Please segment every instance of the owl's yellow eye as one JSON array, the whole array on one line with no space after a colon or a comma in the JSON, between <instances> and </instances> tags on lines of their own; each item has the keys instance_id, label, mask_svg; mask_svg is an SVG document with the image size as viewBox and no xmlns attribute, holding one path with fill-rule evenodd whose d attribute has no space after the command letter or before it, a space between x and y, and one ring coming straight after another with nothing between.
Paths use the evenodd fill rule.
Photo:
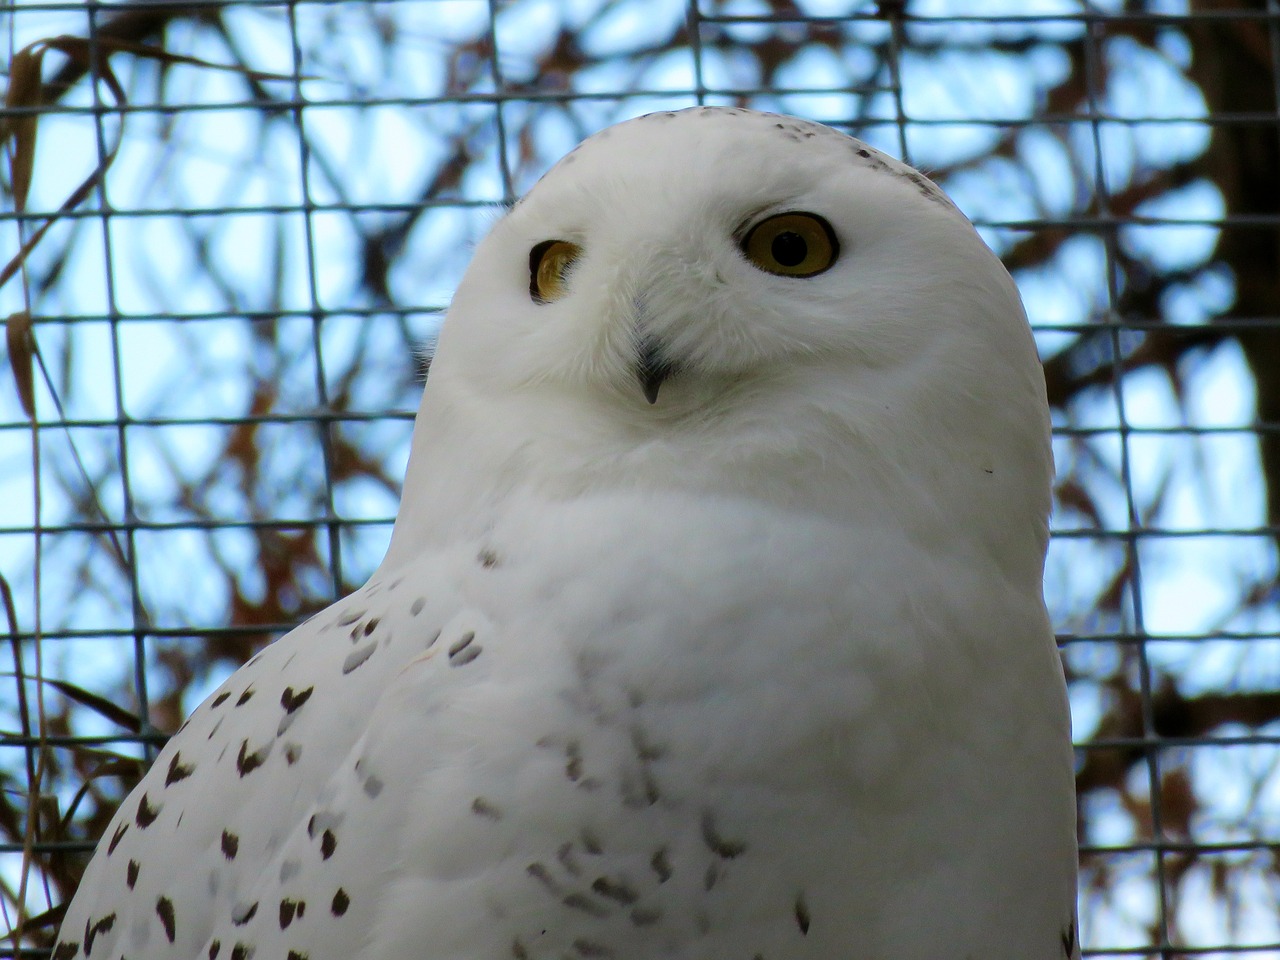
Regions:
<instances>
[{"instance_id":1,"label":"owl's yellow eye","mask_svg":"<svg viewBox=\"0 0 1280 960\"><path fill-rule=\"evenodd\" d=\"M547 240L534 246L529 254L530 276L530 295L536 303L547 303L559 299L566 294L568 276L574 264L581 255L581 246L565 240Z\"/></svg>"},{"instance_id":2,"label":"owl's yellow eye","mask_svg":"<svg viewBox=\"0 0 1280 960\"><path fill-rule=\"evenodd\" d=\"M830 268L837 259L839 248L835 234L829 223L818 215L802 212L786 212L769 217L751 228L742 241L742 249L748 260L758 268L771 274L801 278L812 277Z\"/></svg>"}]
</instances>

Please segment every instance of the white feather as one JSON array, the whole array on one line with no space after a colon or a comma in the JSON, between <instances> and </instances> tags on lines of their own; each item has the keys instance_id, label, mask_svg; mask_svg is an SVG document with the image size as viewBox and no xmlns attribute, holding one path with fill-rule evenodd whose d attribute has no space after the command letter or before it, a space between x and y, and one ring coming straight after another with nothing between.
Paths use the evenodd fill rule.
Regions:
<instances>
[{"instance_id":1,"label":"white feather","mask_svg":"<svg viewBox=\"0 0 1280 960\"><path fill-rule=\"evenodd\" d=\"M387 558L368 585L268 648L199 708L117 815L65 919L59 957L326 960L658 960L1064 960L1075 957L1075 827L1069 727L1063 680L1040 592L1052 469L1042 375L1013 283L961 214L921 175L825 127L752 111L703 108L633 120L594 137L554 168L483 242L447 316L419 415L402 505ZM832 269L808 279L774 276L751 265L738 248L743 226L791 209L824 216L841 245ZM563 298L542 304L530 297L529 250L549 238L582 246ZM636 344L655 341L676 367L651 406L638 383Z\"/></svg>"}]
</instances>

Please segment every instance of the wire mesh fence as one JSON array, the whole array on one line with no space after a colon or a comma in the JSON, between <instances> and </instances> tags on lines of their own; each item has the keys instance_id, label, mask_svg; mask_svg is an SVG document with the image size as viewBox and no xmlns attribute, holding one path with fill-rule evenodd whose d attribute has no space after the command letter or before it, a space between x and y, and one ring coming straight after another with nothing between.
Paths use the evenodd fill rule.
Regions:
<instances>
[{"instance_id":1,"label":"wire mesh fence","mask_svg":"<svg viewBox=\"0 0 1280 960\"><path fill-rule=\"evenodd\" d=\"M24 3L1 10L9 49L0 309L8 316L7 369L0 391L0 556L12 661L0 688L0 887L10 954L44 955L93 844L156 746L217 683L274 636L363 582L388 542L428 345L474 242L501 210L576 142L610 123L645 112L708 102L778 110L830 123L921 167L951 193L1019 281L1042 353L1054 419L1058 478L1046 591L1067 668L1077 742L1082 942L1089 956L1280 956L1280 649L1276 541L1280 528L1280 0L976 3L747 0L222 0L178 3Z\"/></svg>"}]
</instances>

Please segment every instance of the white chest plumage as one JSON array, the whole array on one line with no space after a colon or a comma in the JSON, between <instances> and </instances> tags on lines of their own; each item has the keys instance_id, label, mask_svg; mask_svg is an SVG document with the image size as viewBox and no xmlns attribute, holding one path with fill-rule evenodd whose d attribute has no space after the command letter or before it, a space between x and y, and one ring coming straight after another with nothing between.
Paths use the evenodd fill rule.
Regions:
<instances>
[{"instance_id":1,"label":"white chest plumage","mask_svg":"<svg viewBox=\"0 0 1280 960\"><path fill-rule=\"evenodd\" d=\"M622 497L543 506L536 516L497 524L487 536L389 571L261 654L195 713L121 812L90 874L67 933L86 924L93 957L275 956L413 958L519 957L815 957L1060 957L1072 907L1069 771L1062 754L1063 707L1040 611L1006 595L977 619L963 593L942 604L909 555L881 547L875 568L857 567L874 532L833 528L731 502L694 505L685 498ZM1034 703L1018 691L1039 688L1054 694ZM663 518L640 527L617 517Z\"/></svg>"}]
</instances>

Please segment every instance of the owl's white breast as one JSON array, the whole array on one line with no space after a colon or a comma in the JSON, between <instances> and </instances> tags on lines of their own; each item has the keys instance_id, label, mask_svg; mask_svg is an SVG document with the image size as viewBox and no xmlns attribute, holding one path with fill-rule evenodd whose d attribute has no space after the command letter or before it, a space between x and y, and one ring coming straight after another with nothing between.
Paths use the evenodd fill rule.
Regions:
<instances>
[{"instance_id":1,"label":"owl's white breast","mask_svg":"<svg viewBox=\"0 0 1280 960\"><path fill-rule=\"evenodd\" d=\"M398 735L386 735L386 765L403 765L416 701L436 732L423 745L410 810L440 811L417 822L409 812L396 846L405 869L389 887L383 917L429 902L418 924L388 923L369 957L408 960L417 939L431 935L447 957L503 956L516 942L532 957L558 957L579 942L617 959L746 957L1060 960L1074 908L1071 772L1062 681L1039 597L968 561L912 546L890 527L843 527L747 501L633 493L554 503L515 501L478 542L497 562L470 597L488 619L485 653L464 697L435 691L426 668L395 713ZM653 867L660 853L670 877Z\"/></svg>"}]
</instances>

